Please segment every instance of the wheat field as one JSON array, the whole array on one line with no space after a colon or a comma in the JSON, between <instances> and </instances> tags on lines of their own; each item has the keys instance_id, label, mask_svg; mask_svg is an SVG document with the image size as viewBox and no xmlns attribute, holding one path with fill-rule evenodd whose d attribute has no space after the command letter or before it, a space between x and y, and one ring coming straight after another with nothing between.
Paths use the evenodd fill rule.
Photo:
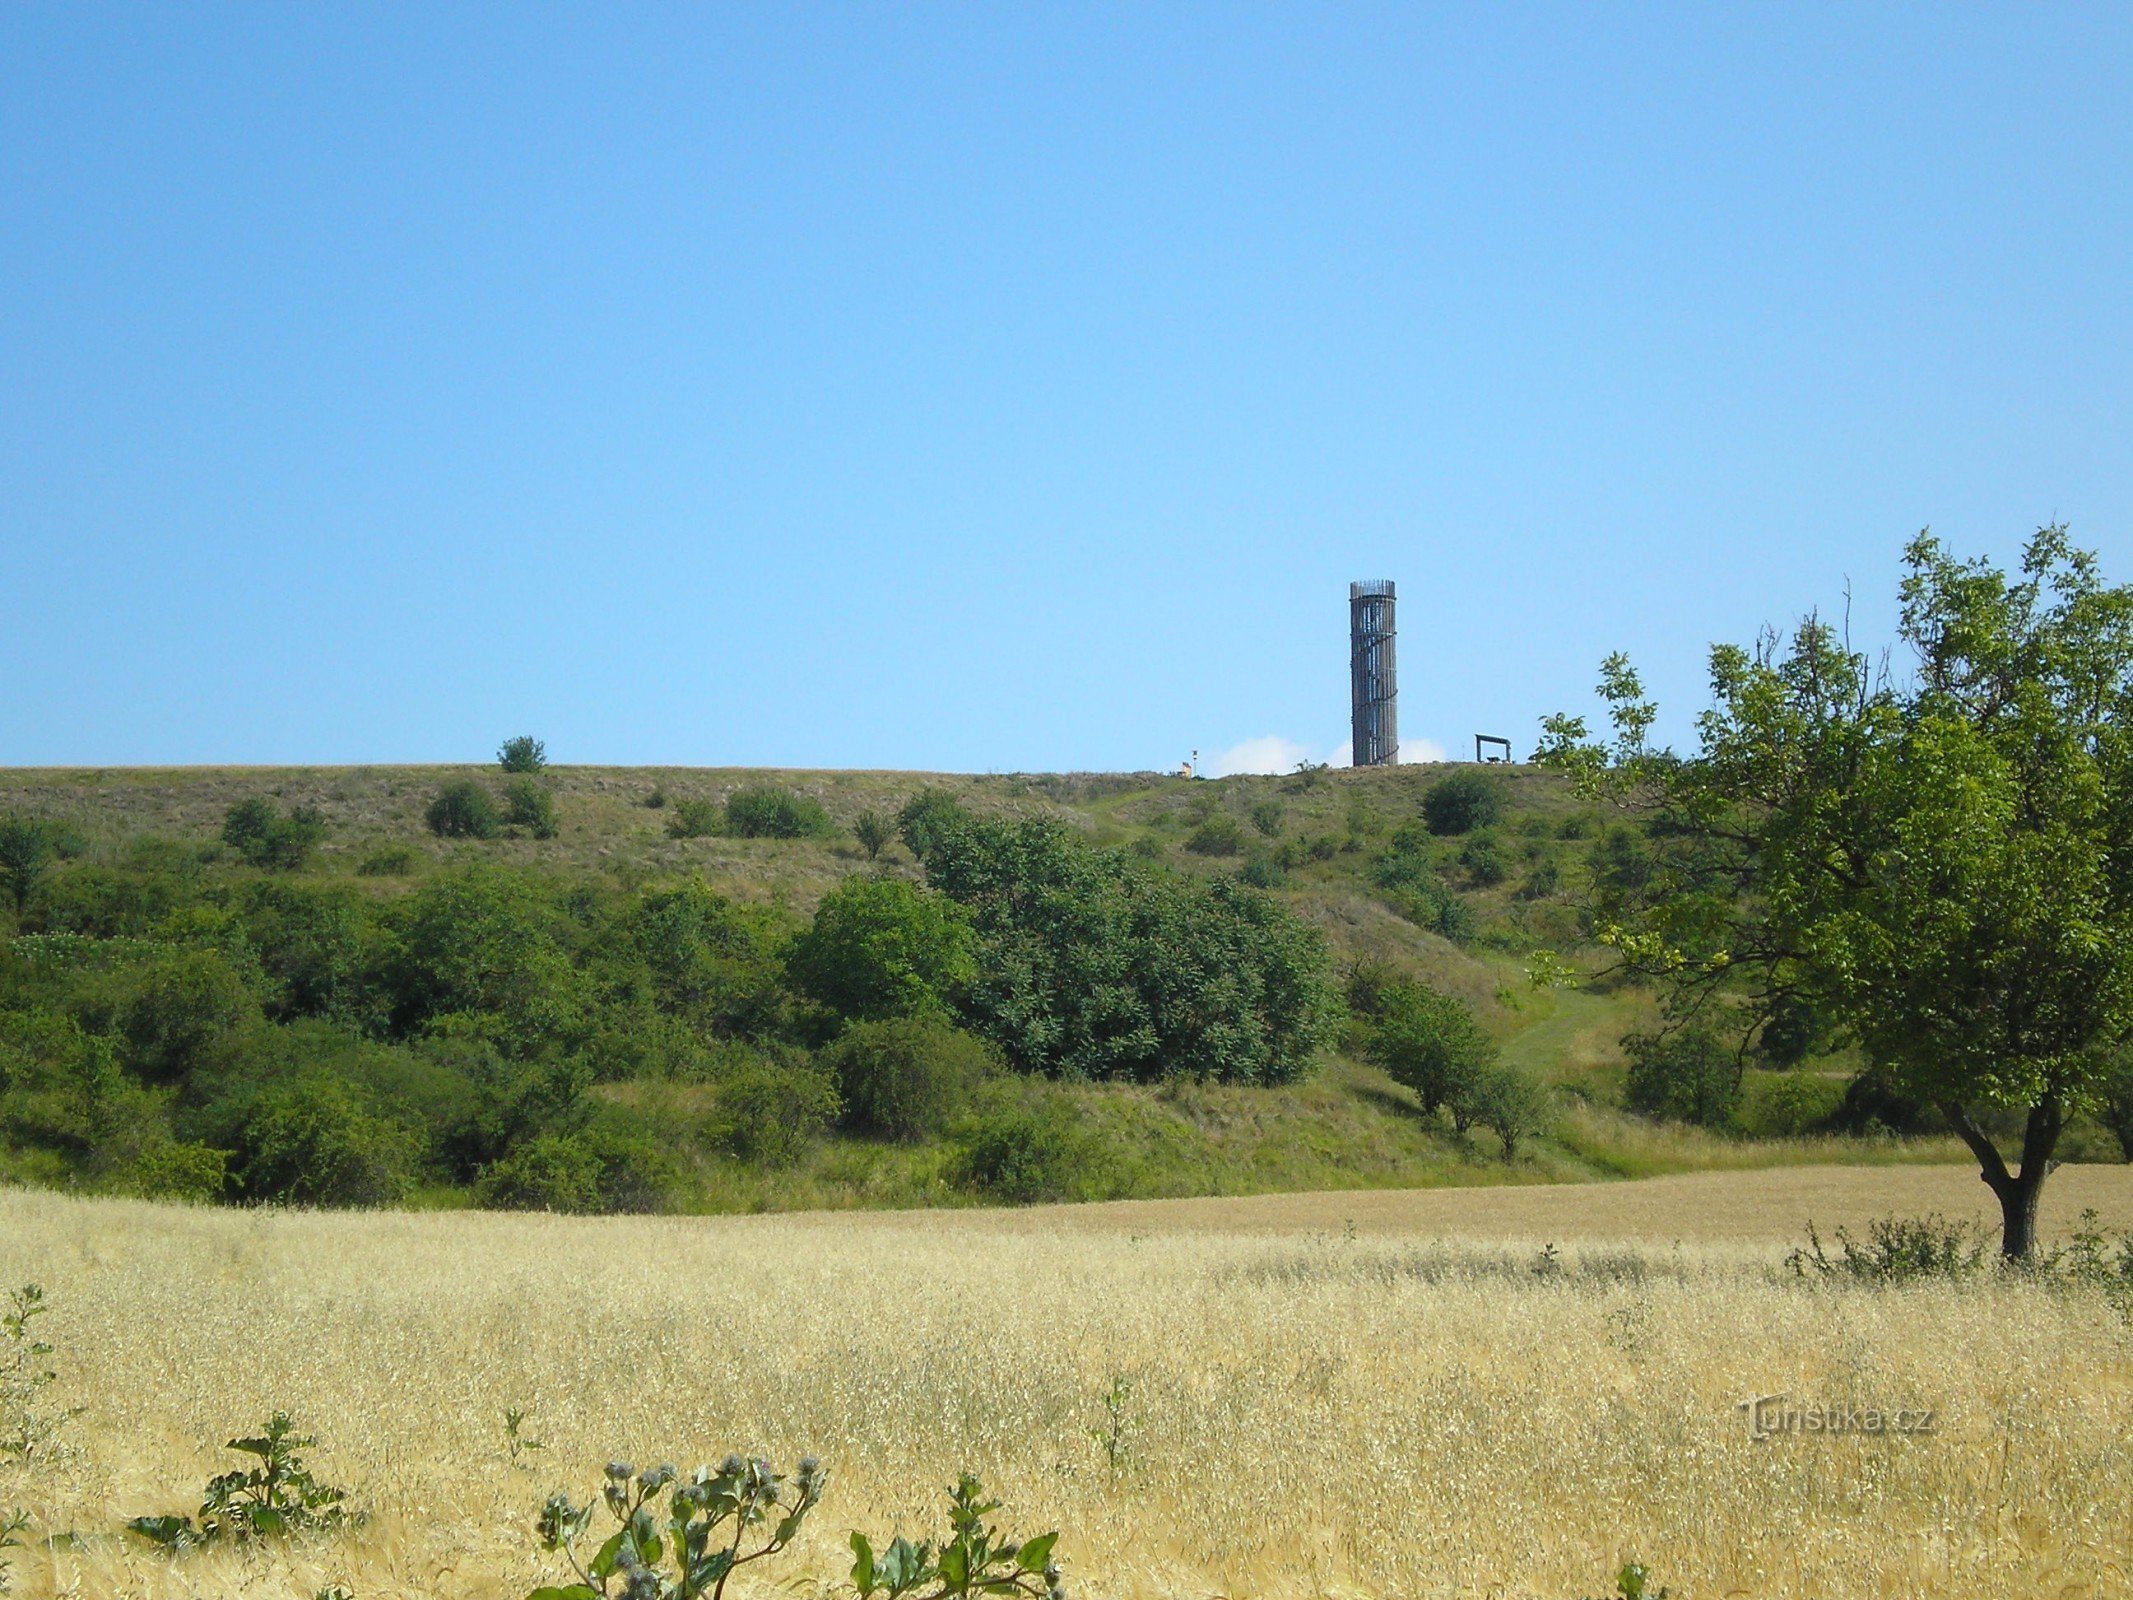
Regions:
<instances>
[{"instance_id":1,"label":"wheat field","mask_svg":"<svg viewBox=\"0 0 2133 1600\"><path fill-rule=\"evenodd\" d=\"M43 1282L59 1377L51 1403L83 1407L57 1463L0 1480L0 1497L67 1539L14 1552L17 1595L303 1597L338 1582L358 1596L514 1597L558 1576L528 1534L549 1490L590 1491L604 1462L819 1453L833 1474L825 1506L783 1565L782 1588L807 1594L844 1577L847 1532L932 1527L944 1483L963 1467L983 1473L1022 1532L1058 1526L1072 1593L1089 1596L1580 1596L1607 1592L1615 1566L1636 1557L1679 1596L2122 1595L2133 1591L2133 1335L2099 1298L2000 1283L1836 1292L1791 1282L1781 1259L1810 1212L1824 1225L1919 1201L1969 1208L1976 1179L1955 1169L1785 1170L1570 1189L1182 1202L1023 1212L684 1219L236 1212L0 1192L0 1283ZM129 1515L192 1509L205 1478L231 1464L219 1443L280 1406L321 1437L314 1464L370 1513L359 1530L267 1550L166 1558L116 1531ZM1740 1400L1779 1392L1799 1404L1933 1410L1932 1433L1750 1436ZM2081 1205L2133 1217L2127 1169L2075 1169L2054 1180L2049 1222L2063 1229ZM510 1463L501 1418L515 1405L545 1449ZM1128 1382L1112 1470L1103 1395Z\"/></svg>"}]
</instances>

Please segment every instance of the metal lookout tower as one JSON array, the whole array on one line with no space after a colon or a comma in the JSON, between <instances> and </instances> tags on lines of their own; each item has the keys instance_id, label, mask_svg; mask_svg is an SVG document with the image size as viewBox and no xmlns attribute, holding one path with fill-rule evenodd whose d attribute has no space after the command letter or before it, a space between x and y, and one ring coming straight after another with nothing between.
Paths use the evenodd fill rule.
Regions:
<instances>
[{"instance_id":1,"label":"metal lookout tower","mask_svg":"<svg viewBox=\"0 0 2133 1600\"><path fill-rule=\"evenodd\" d=\"M1352 582L1350 586L1352 721L1352 762L1357 767L1396 764L1398 750L1395 653L1395 584L1390 580Z\"/></svg>"}]
</instances>

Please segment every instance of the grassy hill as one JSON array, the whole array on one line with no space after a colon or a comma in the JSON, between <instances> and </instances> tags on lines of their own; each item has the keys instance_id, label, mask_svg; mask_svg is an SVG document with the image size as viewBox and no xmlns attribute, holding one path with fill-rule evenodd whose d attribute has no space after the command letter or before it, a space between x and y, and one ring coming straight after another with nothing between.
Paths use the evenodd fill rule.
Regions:
<instances>
[{"instance_id":1,"label":"grassy hill","mask_svg":"<svg viewBox=\"0 0 2133 1600\"><path fill-rule=\"evenodd\" d=\"M784 927L801 927L825 894L855 872L883 872L923 882L923 870L900 841L870 859L853 832L867 813L890 817L920 791L942 792L981 816L1047 816L1157 872L1190 881L1243 875L1322 932L1337 978L1361 964L1420 979L1465 1001L1513 1061L1561 1091L1552 1129L1509 1162L1419 1113L1412 1095L1343 1048L1294 1085L997 1083L993 1100L1066 1104L1083 1135L1074 1195L1087 1198L1570 1179L1789 1162L1962 1160L1953 1141L1843 1138L1808 1132L1840 1092L1847 1062L1810 1062L1790 1073L1750 1072L1742 1122L1756 1140L1646 1122L1621 1112L1622 1035L1654 1016L1655 997L1634 985L1536 989L1526 975L1533 951L1551 949L1590 973L1604 965L1580 919L1591 877L1639 849L1635 829L1580 802L1558 776L1522 766L1489 769L1504 801L1498 820L1458 836L1430 837L1419 825L1425 793L1454 767L1426 766L1197 781L1153 774L968 775L673 768L551 767L540 779L555 803L556 835L446 841L424 823L428 804L453 779L501 789L495 767L0 770L0 812L41 818L65 848L40 893L57 906L68 879L140 877L173 904L224 905L267 878L386 907L468 862L497 863L590 903L694 878ZM720 1083L648 1077L596 1083L595 1100L650 1127L683 1159L673 1202L703 1210L937 1204L973 1198L955 1183L957 1148L943 1140L905 1144L832 1136L813 1141L787 1165L741 1160L719 1148ZM831 823L819 838L675 837L672 822L688 805L768 783L820 802ZM228 809L248 799L317 810L326 834L302 871L264 875L221 841ZM1410 896L1384 887L1383 863L1396 847L1418 857L1457 903L1460 921L1447 938ZM79 1163L17 1130L0 1149L0 1176L96 1184ZM64 921L32 896L20 928L33 933ZM431 1182L421 1192L433 1204L463 1203L465 1185ZM0 904L0 936L16 932Z\"/></svg>"}]
</instances>

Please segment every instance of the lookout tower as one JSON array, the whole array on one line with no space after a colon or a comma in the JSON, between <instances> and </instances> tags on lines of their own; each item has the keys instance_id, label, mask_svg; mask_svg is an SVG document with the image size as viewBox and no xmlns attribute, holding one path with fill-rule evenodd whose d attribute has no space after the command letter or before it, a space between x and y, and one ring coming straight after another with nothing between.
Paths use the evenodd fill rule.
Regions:
<instances>
[{"instance_id":1,"label":"lookout tower","mask_svg":"<svg viewBox=\"0 0 2133 1600\"><path fill-rule=\"evenodd\" d=\"M1396 764L1398 751L1395 654L1395 585L1390 579L1350 583L1352 727L1352 764L1358 767Z\"/></svg>"}]
</instances>

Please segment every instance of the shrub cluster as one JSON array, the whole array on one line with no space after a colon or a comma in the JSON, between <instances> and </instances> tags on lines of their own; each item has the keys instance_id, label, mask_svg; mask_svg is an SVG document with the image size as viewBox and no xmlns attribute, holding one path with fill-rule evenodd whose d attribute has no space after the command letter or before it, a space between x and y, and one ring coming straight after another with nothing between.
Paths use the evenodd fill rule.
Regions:
<instances>
[{"instance_id":1,"label":"shrub cluster","mask_svg":"<svg viewBox=\"0 0 2133 1600\"><path fill-rule=\"evenodd\" d=\"M1523 1139L1546 1128L1551 1108L1546 1090L1526 1074L1499 1061L1496 1046L1463 1003L1424 984L1399 982L1374 969L1363 969L1351 983L1350 1003L1363 1020L1365 1054L1416 1094L1425 1117L1446 1111L1459 1135L1478 1124L1498 1135L1505 1160L1513 1159Z\"/></svg>"}]
</instances>

